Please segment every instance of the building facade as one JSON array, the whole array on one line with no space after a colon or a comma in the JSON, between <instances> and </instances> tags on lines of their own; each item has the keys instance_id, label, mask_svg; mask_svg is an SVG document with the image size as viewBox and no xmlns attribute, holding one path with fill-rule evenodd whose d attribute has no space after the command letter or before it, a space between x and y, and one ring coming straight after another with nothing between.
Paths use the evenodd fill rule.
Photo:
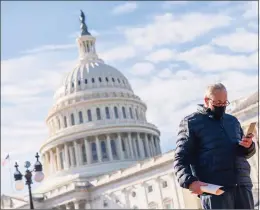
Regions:
<instances>
[{"instance_id":1,"label":"building facade","mask_svg":"<svg viewBox=\"0 0 260 210\"><path fill-rule=\"evenodd\" d=\"M48 114L46 121L49 131L49 136L40 148L46 178L39 188L33 192L35 208L50 209L118 209L122 208L143 209L197 209L201 207L198 198L180 187L173 172L173 166L174 150L161 155L160 140L160 132L157 127L146 120L146 105L133 91L126 77L119 71L108 65L98 57L95 47L95 38L90 34L84 21L84 13L81 13L81 35L77 39L79 54L79 62L72 71L63 78L61 85L55 93L53 106ZM257 115L255 111L258 104L253 106L248 98L249 103L244 106L240 100L233 104L232 113L242 120L242 124L246 127L248 123L255 119ZM256 154L250 161L252 165L252 176L257 187L258 164ZM30 204L18 203L9 207L6 203L3 208L28 209ZM9 202L10 196L4 200ZM247 120L243 116L250 116Z\"/></svg>"}]
</instances>

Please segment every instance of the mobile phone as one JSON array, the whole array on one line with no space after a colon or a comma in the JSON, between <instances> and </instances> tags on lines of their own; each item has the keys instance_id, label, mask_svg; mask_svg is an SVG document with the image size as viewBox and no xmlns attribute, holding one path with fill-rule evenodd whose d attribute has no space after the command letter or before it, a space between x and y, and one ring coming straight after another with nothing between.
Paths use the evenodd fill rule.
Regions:
<instances>
[{"instance_id":1,"label":"mobile phone","mask_svg":"<svg viewBox=\"0 0 260 210\"><path fill-rule=\"evenodd\" d=\"M252 122L254 123L251 123L247 131L246 136L246 137L250 135L251 133L252 135L254 131L256 126L256 122Z\"/></svg>"}]
</instances>

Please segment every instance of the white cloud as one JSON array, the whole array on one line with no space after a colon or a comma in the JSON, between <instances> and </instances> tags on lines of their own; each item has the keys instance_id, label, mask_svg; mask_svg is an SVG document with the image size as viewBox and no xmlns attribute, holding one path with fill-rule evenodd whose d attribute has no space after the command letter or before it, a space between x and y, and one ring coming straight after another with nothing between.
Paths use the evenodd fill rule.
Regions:
<instances>
[{"instance_id":1,"label":"white cloud","mask_svg":"<svg viewBox=\"0 0 260 210\"><path fill-rule=\"evenodd\" d=\"M136 10L138 5L137 4L136 2L127 2L123 4L121 4L117 6L113 9L112 14L117 15L121 14L130 13Z\"/></svg>"},{"instance_id":2,"label":"white cloud","mask_svg":"<svg viewBox=\"0 0 260 210\"><path fill-rule=\"evenodd\" d=\"M244 7L245 11L243 15L244 18L249 19L257 18L258 14L258 2L256 1L250 1L249 3L248 1Z\"/></svg>"},{"instance_id":3,"label":"white cloud","mask_svg":"<svg viewBox=\"0 0 260 210\"><path fill-rule=\"evenodd\" d=\"M154 63L160 63L158 62L168 61L173 59L175 54L173 50L168 49L164 48L165 49L160 49L154 52L153 52L146 56L146 60L150 61Z\"/></svg>"},{"instance_id":4,"label":"white cloud","mask_svg":"<svg viewBox=\"0 0 260 210\"><path fill-rule=\"evenodd\" d=\"M219 14L212 14L192 13L188 13L176 16L170 13L162 14L164 15L155 16L153 22L146 25L142 27L131 27L124 30L125 37L131 45L137 46L140 48L153 49L153 47L158 46L175 43L183 43L194 40L196 38L216 28L219 28L230 25L231 17ZM199 24L193 24L197 22Z\"/></svg>"},{"instance_id":5,"label":"white cloud","mask_svg":"<svg viewBox=\"0 0 260 210\"><path fill-rule=\"evenodd\" d=\"M239 29L235 32L230 34L226 34L216 38L212 40L212 43L217 45L220 46L228 47L231 50L235 52L252 52L257 50L258 42L258 35L255 33L248 32L244 29Z\"/></svg>"},{"instance_id":6,"label":"white cloud","mask_svg":"<svg viewBox=\"0 0 260 210\"><path fill-rule=\"evenodd\" d=\"M21 53L30 54L37 53L41 53L50 51L54 51L67 50L72 49L78 47L74 44L66 44L62 45L46 45L38 47L33 49L27 50Z\"/></svg>"},{"instance_id":7,"label":"white cloud","mask_svg":"<svg viewBox=\"0 0 260 210\"><path fill-rule=\"evenodd\" d=\"M132 58L136 55L136 49L134 47L130 46L119 46L114 48L113 48L109 50L99 53L100 58L101 58L108 62L117 61L122 61L127 59Z\"/></svg>"},{"instance_id":8,"label":"white cloud","mask_svg":"<svg viewBox=\"0 0 260 210\"><path fill-rule=\"evenodd\" d=\"M192 67L202 71L223 71L238 70L257 69L257 52L247 56L248 55L233 55L221 53L216 53L213 47L212 47L208 45L203 45L205 46L200 46L179 54L177 59L187 62Z\"/></svg>"},{"instance_id":9,"label":"white cloud","mask_svg":"<svg viewBox=\"0 0 260 210\"><path fill-rule=\"evenodd\" d=\"M143 62L141 63L136 63L131 69L131 73L138 76L145 76L151 74L152 71L153 73L154 69L155 69L153 64L147 62Z\"/></svg>"}]
</instances>

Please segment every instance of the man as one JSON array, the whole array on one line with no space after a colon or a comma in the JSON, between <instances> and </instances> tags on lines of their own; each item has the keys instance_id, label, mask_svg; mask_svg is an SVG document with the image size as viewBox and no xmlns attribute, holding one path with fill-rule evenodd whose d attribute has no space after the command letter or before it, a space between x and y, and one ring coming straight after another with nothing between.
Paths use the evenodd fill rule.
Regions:
<instances>
[{"instance_id":1,"label":"man","mask_svg":"<svg viewBox=\"0 0 260 210\"><path fill-rule=\"evenodd\" d=\"M256 152L254 142L252 141L253 135L245 137L239 122L234 116L225 113L226 106L229 105L226 88L223 84L219 83L208 87L204 99L204 105L199 105L196 112L184 118L180 124L180 129L177 140L174 164L174 170L181 187L189 189L192 193L197 194L200 198L203 209L253 209L254 205L252 191L252 182L250 176L250 166L247 159L253 156ZM224 193L220 196L203 193L199 187L207 185L207 183L219 185L223 186Z\"/></svg>"}]
</instances>

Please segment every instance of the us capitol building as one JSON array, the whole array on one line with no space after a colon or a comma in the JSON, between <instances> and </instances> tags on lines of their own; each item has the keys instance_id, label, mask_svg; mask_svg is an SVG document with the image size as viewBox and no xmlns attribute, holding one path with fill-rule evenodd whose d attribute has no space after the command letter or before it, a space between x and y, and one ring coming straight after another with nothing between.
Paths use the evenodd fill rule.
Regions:
<instances>
[{"instance_id":1,"label":"us capitol building","mask_svg":"<svg viewBox=\"0 0 260 210\"><path fill-rule=\"evenodd\" d=\"M55 102L48 115L46 121L49 131L49 138L40 146L40 151L43 161L45 180L33 193L35 208L48 209L118 209L122 208L143 209L200 209L199 199L186 190L179 187L173 171L174 150L161 155L160 140L160 132L157 127L146 120L146 105L133 91L126 77L118 70L106 64L98 57L95 47L95 38L89 32L85 23L85 16L81 11L81 34L77 39L79 54L79 61L75 68L63 78L61 85L54 95ZM257 116L258 98L255 93L249 100L234 101L234 113L244 124L245 128ZM28 200L2 195L2 208L30 209ZM257 191L258 164L257 154L252 157L252 177Z\"/></svg>"}]
</instances>

